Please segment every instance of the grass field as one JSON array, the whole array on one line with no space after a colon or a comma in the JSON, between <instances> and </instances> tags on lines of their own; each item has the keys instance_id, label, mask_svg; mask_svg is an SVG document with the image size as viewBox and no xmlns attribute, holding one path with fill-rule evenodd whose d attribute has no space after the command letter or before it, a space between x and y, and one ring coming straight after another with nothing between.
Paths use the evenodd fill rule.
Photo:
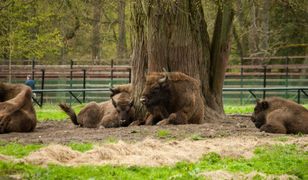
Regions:
<instances>
[{"instance_id":1,"label":"grass field","mask_svg":"<svg viewBox=\"0 0 308 180\"><path fill-rule=\"evenodd\" d=\"M41 108L35 105L37 116L39 121L52 120L62 120L67 119L67 115L61 111L61 110L57 105L51 104L46 104ZM254 106L255 105L247 105L243 106L237 105L239 106L229 105L225 105L224 108L226 114L250 114L253 112ZM82 104L80 105L73 105L73 109L78 113L84 105ZM305 105L305 107L308 108L308 104Z\"/></svg>"},{"instance_id":2,"label":"grass field","mask_svg":"<svg viewBox=\"0 0 308 180\"><path fill-rule=\"evenodd\" d=\"M16 163L0 161L0 178L12 175L17 175L25 179L109 179L193 179L203 179L199 174L206 171L223 170L231 172L235 172L248 173L254 171L261 172L267 174L274 174L278 175L285 174L294 175L301 179L305 179L308 178L308 171L307 166L308 160L308 156L307 152L304 152L294 145L277 145L275 146L264 146L255 149L253 158L249 159L222 157L215 153L210 153L203 156L200 161L193 163L182 162L178 163L174 166L150 167L139 167L135 166L131 167L119 166L111 166L107 165L103 166L86 166L70 167L55 165L50 165L47 167L43 167L21 163ZM22 157L39 148L39 145L29 145L23 146L16 144L9 144L0 146L0 153L17 157ZM83 151L90 150L91 146L88 144L79 144L77 149L75 145L68 145L74 147L78 150ZM256 177L253 179L261 179ZM9 149L15 149L12 151Z\"/></svg>"}]
</instances>

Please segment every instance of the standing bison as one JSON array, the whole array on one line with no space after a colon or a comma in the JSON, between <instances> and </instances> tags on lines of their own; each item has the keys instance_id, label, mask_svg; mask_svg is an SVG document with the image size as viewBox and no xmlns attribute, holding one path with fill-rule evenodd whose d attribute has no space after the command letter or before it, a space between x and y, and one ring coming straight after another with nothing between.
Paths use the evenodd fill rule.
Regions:
<instances>
[{"instance_id":1,"label":"standing bison","mask_svg":"<svg viewBox=\"0 0 308 180\"><path fill-rule=\"evenodd\" d=\"M201 93L199 81L183 73L179 72L151 72L146 76L146 80L145 87L142 93L142 96L140 100L142 104L144 104L148 111L145 120L145 125L152 125L156 124L160 125L171 124L187 124L189 123L198 124L202 122L204 118L204 104L202 96L201 98Z\"/></svg>"},{"instance_id":2,"label":"standing bison","mask_svg":"<svg viewBox=\"0 0 308 180\"><path fill-rule=\"evenodd\" d=\"M127 126L134 120L135 112L133 106L133 102L130 97L130 94L126 92L120 92L112 97L109 101L103 102L101 103L91 102L84 107L77 116L73 109L67 105L63 103L59 105L62 110L67 114L75 125L79 125L82 127L93 128L97 128L101 126L108 128L114 127Z\"/></svg>"},{"instance_id":3,"label":"standing bison","mask_svg":"<svg viewBox=\"0 0 308 180\"><path fill-rule=\"evenodd\" d=\"M308 133L308 110L302 106L294 102L280 98L276 97L272 97L266 99L262 101L258 101L254 109L251 119L255 126L261 130L259 131L264 131L270 133L280 133L284 134L289 133Z\"/></svg>"},{"instance_id":4,"label":"standing bison","mask_svg":"<svg viewBox=\"0 0 308 180\"><path fill-rule=\"evenodd\" d=\"M31 98L32 94L31 89L27 86L22 84L18 84L0 83L0 133L17 132L29 132L34 130L37 122L35 110L32 104Z\"/></svg>"}]
</instances>

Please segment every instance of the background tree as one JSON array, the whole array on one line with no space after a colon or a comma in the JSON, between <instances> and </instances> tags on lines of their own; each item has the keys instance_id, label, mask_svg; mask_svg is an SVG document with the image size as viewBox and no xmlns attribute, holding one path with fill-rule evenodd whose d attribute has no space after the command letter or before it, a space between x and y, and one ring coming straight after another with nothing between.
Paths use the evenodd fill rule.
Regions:
<instances>
[{"instance_id":1,"label":"background tree","mask_svg":"<svg viewBox=\"0 0 308 180\"><path fill-rule=\"evenodd\" d=\"M117 52L117 57L122 58L126 57L126 47L127 49L126 42L126 36L125 19L125 7L126 5L125 0L119 0L118 3L118 35Z\"/></svg>"},{"instance_id":2,"label":"background tree","mask_svg":"<svg viewBox=\"0 0 308 180\"><path fill-rule=\"evenodd\" d=\"M132 24L135 31L135 39L132 59L133 69L133 82L135 89L135 102L138 102L139 97L143 87L144 79L144 72L148 69L149 72L156 71L162 71L163 67L170 71L180 71L200 80L202 92L205 101L206 117L207 120L215 119L224 114L222 100L222 91L225 69L227 64L230 46L230 33L233 14L231 1L217 1L217 13L211 42L208 34L206 20L205 22L202 4L200 0L182 0L170 1L150 0L146 1L138 0L133 1L133 20Z\"/></svg>"},{"instance_id":3,"label":"background tree","mask_svg":"<svg viewBox=\"0 0 308 180\"><path fill-rule=\"evenodd\" d=\"M101 22L102 1L100 0L94 0L93 3L93 14L92 31L92 60L94 61L98 59L100 59L100 52L101 48L100 47L101 43L101 39L100 26Z\"/></svg>"}]
</instances>

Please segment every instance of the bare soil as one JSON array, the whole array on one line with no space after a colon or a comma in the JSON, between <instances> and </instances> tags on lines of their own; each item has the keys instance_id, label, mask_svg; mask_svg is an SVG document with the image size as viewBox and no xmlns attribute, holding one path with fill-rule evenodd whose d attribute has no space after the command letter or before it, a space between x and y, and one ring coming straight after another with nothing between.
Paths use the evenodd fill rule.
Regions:
<instances>
[{"instance_id":1,"label":"bare soil","mask_svg":"<svg viewBox=\"0 0 308 180\"><path fill-rule=\"evenodd\" d=\"M38 123L36 130L30 133L18 133L0 134L0 140L6 142L16 142L24 144L33 143L49 144L47 146L31 153L27 156L20 159L0 154L0 160L19 162L23 162L40 165L55 164L73 166L84 164L99 165L107 164L118 165L129 165L151 166L172 165L180 161L196 162L204 153L215 152L223 156L249 158L253 156L253 151L257 146L279 144L296 144L306 152L308 149L308 135L287 135L263 133L256 129L251 121L249 116L233 116L229 115L224 122L216 123L209 123L198 125L178 125L156 126L134 126L122 128L107 128L97 129L81 128L74 125L68 121L48 121ZM76 151L64 145L71 142L90 142L96 144L93 149L83 153ZM105 143L109 141L118 143Z\"/></svg>"},{"instance_id":2,"label":"bare soil","mask_svg":"<svg viewBox=\"0 0 308 180\"><path fill-rule=\"evenodd\" d=\"M207 123L198 125L194 124L184 125L149 126L135 126L116 128L103 128L99 129L81 128L74 125L69 121L51 121L39 122L34 132L28 133L16 133L0 134L0 140L6 142L16 142L24 144L33 143L52 144L66 144L70 142L97 142L116 141L121 140L127 142L137 142L147 138L165 140L179 140L197 138L212 138L233 136L253 136L258 137L271 136L275 137L280 135L260 132L259 131L250 120L250 116L233 115L229 115L223 123Z\"/></svg>"}]
</instances>

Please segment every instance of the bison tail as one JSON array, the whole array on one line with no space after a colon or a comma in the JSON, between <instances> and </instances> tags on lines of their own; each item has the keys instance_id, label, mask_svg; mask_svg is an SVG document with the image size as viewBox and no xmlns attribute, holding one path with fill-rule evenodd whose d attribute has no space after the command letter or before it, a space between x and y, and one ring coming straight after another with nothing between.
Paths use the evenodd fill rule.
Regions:
<instances>
[{"instance_id":1,"label":"bison tail","mask_svg":"<svg viewBox=\"0 0 308 180\"><path fill-rule=\"evenodd\" d=\"M70 118L73 123L73 124L78 125L80 125L77 120L77 117L75 112L71 107L64 103L60 103L59 106Z\"/></svg>"}]
</instances>

